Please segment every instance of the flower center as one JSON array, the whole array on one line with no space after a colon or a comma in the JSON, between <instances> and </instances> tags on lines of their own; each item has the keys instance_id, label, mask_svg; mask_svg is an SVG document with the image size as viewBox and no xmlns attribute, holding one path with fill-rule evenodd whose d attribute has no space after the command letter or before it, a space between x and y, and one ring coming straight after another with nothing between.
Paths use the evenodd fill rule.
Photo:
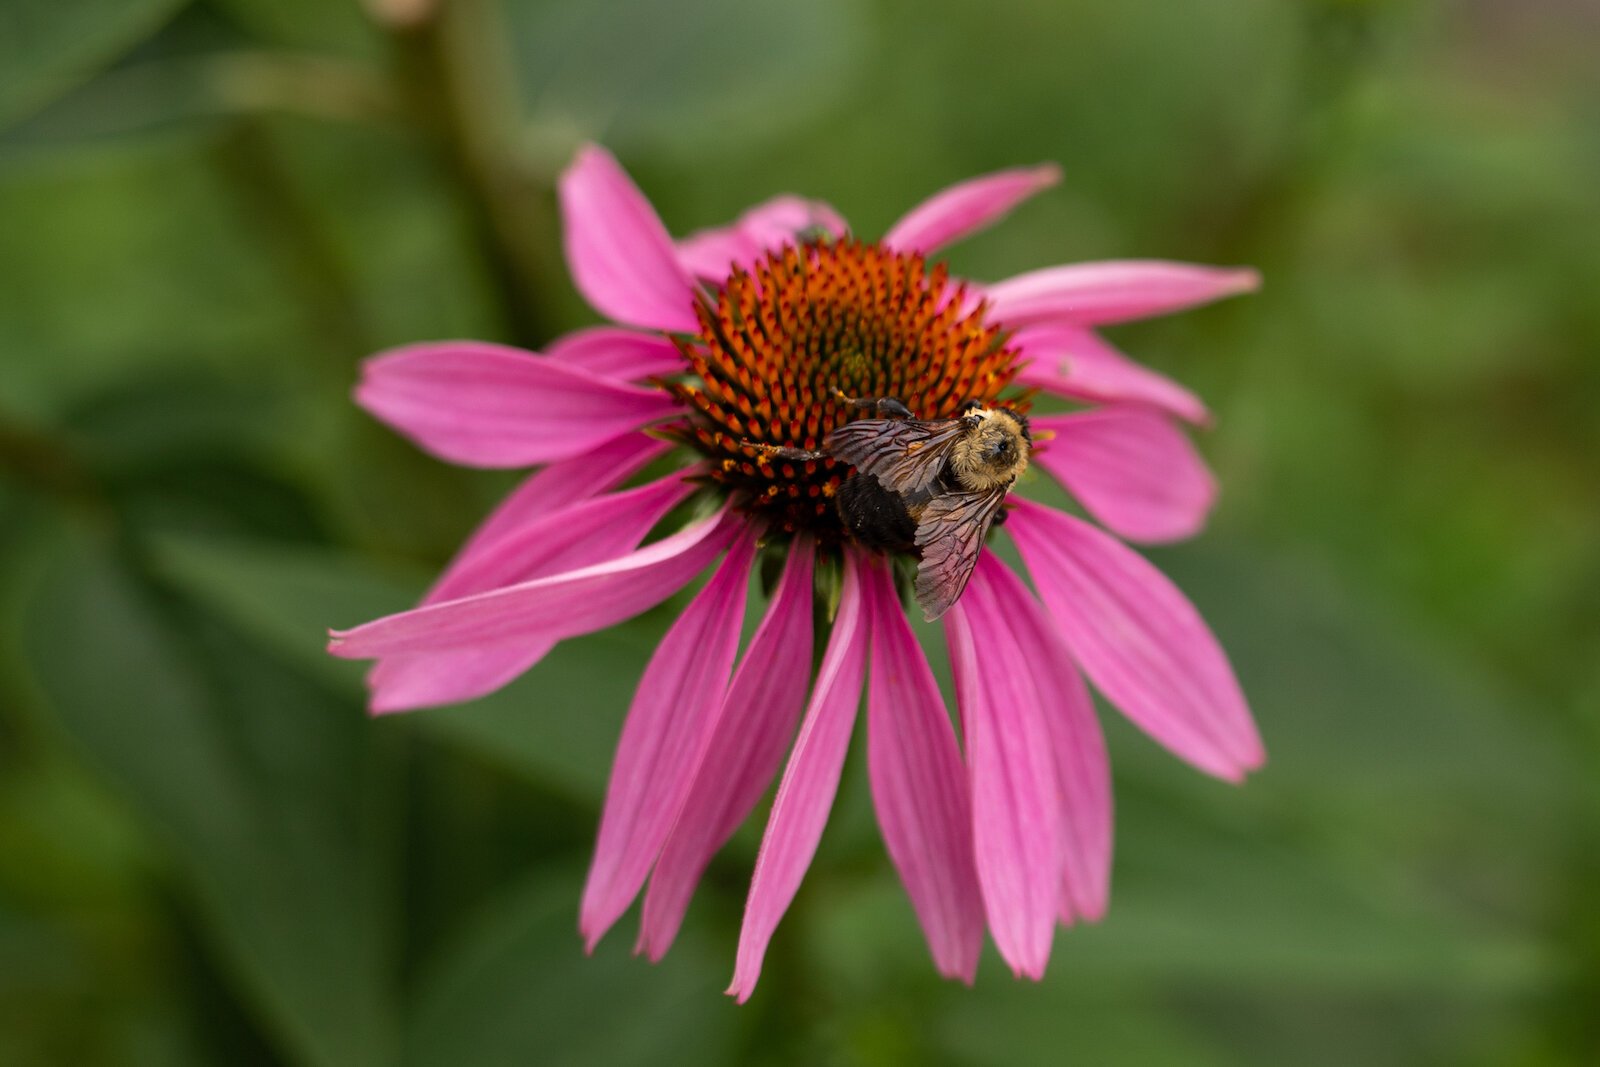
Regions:
<instances>
[{"instance_id":1,"label":"flower center","mask_svg":"<svg viewBox=\"0 0 1600 1067\"><path fill-rule=\"evenodd\" d=\"M1017 353L1006 346L1007 333L985 320L986 304L970 306L964 285L951 286L943 263L928 269L922 256L847 239L790 246L766 254L749 270L737 267L716 294L698 301L699 335L677 342L698 380L668 386L691 414L672 434L707 458L710 478L732 496L737 507L788 532L805 530L831 541L845 536L832 499L851 469L837 460L793 461L768 458L750 444L818 450L832 430L864 414L838 398L892 398L903 402L919 420L954 418L968 400L994 404L1015 377ZM1025 412L1027 397L1006 402Z\"/></svg>"}]
</instances>

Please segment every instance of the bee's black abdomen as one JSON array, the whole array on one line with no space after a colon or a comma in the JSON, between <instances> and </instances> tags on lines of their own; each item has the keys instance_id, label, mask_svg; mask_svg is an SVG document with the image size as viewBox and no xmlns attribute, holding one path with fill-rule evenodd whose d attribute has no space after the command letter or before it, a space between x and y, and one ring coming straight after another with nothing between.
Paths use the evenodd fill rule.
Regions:
<instances>
[{"instance_id":1,"label":"bee's black abdomen","mask_svg":"<svg viewBox=\"0 0 1600 1067\"><path fill-rule=\"evenodd\" d=\"M865 547L889 551L910 551L914 549L917 524L901 495L883 487L874 476L854 473L842 484L836 496L838 513L851 536Z\"/></svg>"}]
</instances>

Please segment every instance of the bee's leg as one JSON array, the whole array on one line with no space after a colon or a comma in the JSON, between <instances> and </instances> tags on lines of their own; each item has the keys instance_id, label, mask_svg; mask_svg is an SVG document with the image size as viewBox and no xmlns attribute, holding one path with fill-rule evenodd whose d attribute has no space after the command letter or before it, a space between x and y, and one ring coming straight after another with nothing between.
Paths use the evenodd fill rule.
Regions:
<instances>
[{"instance_id":1,"label":"bee's leg","mask_svg":"<svg viewBox=\"0 0 1600 1067\"><path fill-rule=\"evenodd\" d=\"M753 442L741 439L740 444L754 449L766 455L776 459L795 461L819 461L828 457L826 452L816 451Z\"/></svg>"},{"instance_id":2,"label":"bee's leg","mask_svg":"<svg viewBox=\"0 0 1600 1067\"><path fill-rule=\"evenodd\" d=\"M903 419L910 419L914 417L910 409L899 400L892 398L861 399L849 397L836 387L832 391L834 396L847 405L863 410L871 411L884 418Z\"/></svg>"}]
</instances>

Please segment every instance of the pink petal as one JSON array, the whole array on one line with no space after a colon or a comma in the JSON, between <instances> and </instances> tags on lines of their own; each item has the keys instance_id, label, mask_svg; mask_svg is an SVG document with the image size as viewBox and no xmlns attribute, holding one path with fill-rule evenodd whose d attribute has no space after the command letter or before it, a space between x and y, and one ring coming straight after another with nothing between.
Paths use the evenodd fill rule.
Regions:
<instances>
[{"instance_id":1,"label":"pink petal","mask_svg":"<svg viewBox=\"0 0 1600 1067\"><path fill-rule=\"evenodd\" d=\"M988 923L1000 953L1016 975L1039 979L1048 961L1063 880L1061 804L1045 713L1059 697L1042 689L1011 616L1014 604L1005 598L994 572L1004 568L990 553L982 553L964 595L946 616L946 633L966 741L972 791L974 852Z\"/></svg>"},{"instance_id":2,"label":"pink petal","mask_svg":"<svg viewBox=\"0 0 1600 1067\"><path fill-rule=\"evenodd\" d=\"M1029 362L1020 373L1017 382L1074 399L1137 402L1155 406L1196 424L1209 424L1210 414L1197 396L1174 381L1129 359L1087 328L1061 323L1046 323L1019 329L1011 341Z\"/></svg>"},{"instance_id":3,"label":"pink petal","mask_svg":"<svg viewBox=\"0 0 1600 1067\"><path fill-rule=\"evenodd\" d=\"M1097 262L1051 267L1023 274L986 287L994 319L1014 328L1042 321L1060 320L1079 325L1099 325L1165 314L1259 288L1259 273L1249 268L1219 268L1171 262L1130 260Z\"/></svg>"},{"instance_id":4,"label":"pink petal","mask_svg":"<svg viewBox=\"0 0 1600 1067\"><path fill-rule=\"evenodd\" d=\"M643 425L679 413L679 407L666 392L623 384L514 348L482 342L458 341L416 345L394 350L367 360L354 396L367 411L443 459L471 466L518 467L578 456Z\"/></svg>"},{"instance_id":5,"label":"pink petal","mask_svg":"<svg viewBox=\"0 0 1600 1067\"><path fill-rule=\"evenodd\" d=\"M875 808L888 851L901 876L941 974L972 983L983 943L984 911L973 854L971 806L966 778L952 725L935 680L909 626L888 569L874 560L862 568L864 609L871 622L871 667L868 686L868 766Z\"/></svg>"},{"instance_id":6,"label":"pink petal","mask_svg":"<svg viewBox=\"0 0 1600 1067\"><path fill-rule=\"evenodd\" d=\"M346 631L333 631L327 651L339 657L357 659L507 643L562 639L606 628L650 608L681 588L718 555L743 522L724 511L664 539L606 562L384 617Z\"/></svg>"},{"instance_id":7,"label":"pink petal","mask_svg":"<svg viewBox=\"0 0 1600 1067\"><path fill-rule=\"evenodd\" d=\"M1103 916L1109 893L1112 846L1112 798L1109 760L1090 696L1052 619L1015 574L989 557L981 565L993 603L1003 606L1012 640L1010 647L1016 665L1026 664L1037 692L1052 752L1061 813L1063 877L1058 916L1067 924L1079 917L1094 921Z\"/></svg>"},{"instance_id":8,"label":"pink petal","mask_svg":"<svg viewBox=\"0 0 1600 1067\"><path fill-rule=\"evenodd\" d=\"M1236 679L1221 648L1192 605L1157 569L1113 538L1089 524L1049 508L1013 497L1015 506L1007 524L1038 589L1073 654L1093 683L1136 724L1181 758L1218 777L1237 781L1264 761L1264 751Z\"/></svg>"},{"instance_id":9,"label":"pink petal","mask_svg":"<svg viewBox=\"0 0 1600 1067\"><path fill-rule=\"evenodd\" d=\"M735 265L748 268L764 253L796 242L799 235L810 230L821 230L834 237L842 236L847 230L847 223L826 202L781 194L745 212L733 225L697 231L677 243L677 256L684 269L696 276L716 282L725 280Z\"/></svg>"},{"instance_id":10,"label":"pink petal","mask_svg":"<svg viewBox=\"0 0 1600 1067\"><path fill-rule=\"evenodd\" d=\"M666 442L642 433L621 436L581 455L545 466L529 476L499 504L471 535L450 566L451 570L461 565L481 547L520 528L612 488L639 470L670 447Z\"/></svg>"},{"instance_id":11,"label":"pink petal","mask_svg":"<svg viewBox=\"0 0 1600 1067\"><path fill-rule=\"evenodd\" d=\"M755 807L781 765L805 701L812 660L813 628L812 618L814 542L799 536L793 543L783 577L732 681L712 738L693 785L652 874L644 905L638 947L654 961L661 959L676 936L695 887L709 861Z\"/></svg>"},{"instance_id":12,"label":"pink petal","mask_svg":"<svg viewBox=\"0 0 1600 1067\"><path fill-rule=\"evenodd\" d=\"M624 491L590 499L545 514L455 560L423 602L439 603L587 566L631 550L657 522L694 490L680 471L655 482Z\"/></svg>"},{"instance_id":13,"label":"pink petal","mask_svg":"<svg viewBox=\"0 0 1600 1067\"><path fill-rule=\"evenodd\" d=\"M860 700L866 648L857 561L847 552L843 570L841 597L831 636L803 722L775 799L755 869L742 925L734 977L728 992L742 1004L749 998L758 979L766 948L780 919L789 906L812 859L833 801Z\"/></svg>"},{"instance_id":14,"label":"pink petal","mask_svg":"<svg viewBox=\"0 0 1600 1067\"><path fill-rule=\"evenodd\" d=\"M616 557L636 546L646 533L694 490L679 472L661 480L621 492L587 500L548 515L490 543L451 569L426 602L439 603L585 567Z\"/></svg>"},{"instance_id":15,"label":"pink petal","mask_svg":"<svg viewBox=\"0 0 1600 1067\"><path fill-rule=\"evenodd\" d=\"M522 644L453 649L433 654L421 653L389 656L379 661L368 674L369 712L375 716L468 702L503 688L543 659L557 643L554 639L541 639Z\"/></svg>"},{"instance_id":16,"label":"pink petal","mask_svg":"<svg viewBox=\"0 0 1600 1067\"><path fill-rule=\"evenodd\" d=\"M1118 405L1067 415L1033 417L1031 423L1036 437L1050 431L1056 436L1034 454L1038 463L1060 480L1096 519L1124 538L1147 542L1175 541L1192 535L1202 527L1216 496L1216 482L1186 436L1161 414L1132 405Z\"/></svg>"},{"instance_id":17,"label":"pink petal","mask_svg":"<svg viewBox=\"0 0 1600 1067\"><path fill-rule=\"evenodd\" d=\"M429 593L422 604L438 603L599 563L632 550L657 522L692 491L693 486L676 476L626 492L587 501L551 513L501 537L466 549ZM372 711L379 714L471 700L501 687L537 663L557 643L554 638L387 656L368 674Z\"/></svg>"},{"instance_id":18,"label":"pink petal","mask_svg":"<svg viewBox=\"0 0 1600 1067\"><path fill-rule=\"evenodd\" d=\"M631 903L644 882L691 787L721 710L738 647L756 539L749 529L733 546L715 574L666 634L643 674L623 727L603 809L597 844L585 887L580 914L580 928L589 951Z\"/></svg>"},{"instance_id":19,"label":"pink petal","mask_svg":"<svg viewBox=\"0 0 1600 1067\"><path fill-rule=\"evenodd\" d=\"M547 357L558 362L566 363L595 375L627 381L633 381L683 372L686 368L684 357L670 340L660 336L617 327L594 327L569 333L551 344L546 351Z\"/></svg>"},{"instance_id":20,"label":"pink petal","mask_svg":"<svg viewBox=\"0 0 1600 1067\"><path fill-rule=\"evenodd\" d=\"M575 285L592 307L619 323L674 332L696 333L699 327L694 312L694 283L677 261L670 236L646 198L609 153L593 144L584 146L560 178L558 192L562 210L566 256Z\"/></svg>"},{"instance_id":21,"label":"pink petal","mask_svg":"<svg viewBox=\"0 0 1600 1067\"><path fill-rule=\"evenodd\" d=\"M902 250L929 253L998 221L1024 200L1060 181L1060 168L1052 163L1033 167L1009 169L971 179L942 190L920 204L894 224L882 240L885 245Z\"/></svg>"}]
</instances>

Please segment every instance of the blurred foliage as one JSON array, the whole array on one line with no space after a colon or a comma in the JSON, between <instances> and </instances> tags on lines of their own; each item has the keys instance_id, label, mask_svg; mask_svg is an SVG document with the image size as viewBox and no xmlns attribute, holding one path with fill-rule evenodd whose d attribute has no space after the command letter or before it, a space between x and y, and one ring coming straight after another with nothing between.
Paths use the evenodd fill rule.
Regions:
<instances>
[{"instance_id":1,"label":"blurred foliage","mask_svg":"<svg viewBox=\"0 0 1600 1067\"><path fill-rule=\"evenodd\" d=\"M1600 676L1592 655L1600 639L1600 198L1600 16L1577 0L1257 0L999 3L465 0L7 0L0 21L0 714L0 1064L717 1063L1576 1064L1600 1062ZM1115 905L1102 925L1063 932L1046 982L1014 984L992 956L973 991L939 982L878 841L860 768L851 765L817 865L775 941L761 989L743 1010L721 999L756 838L748 826L709 874L680 943L658 968L629 957L626 929L585 958L572 926L610 752L632 685L673 606L563 648L505 691L471 706L372 723L362 715L359 668L323 657L321 632L407 604L509 481L436 463L367 421L347 399L357 360L386 344L467 335L537 345L592 318L563 278L552 176L586 137L615 148L678 233L717 222L779 190L830 198L869 236L942 184L1000 165L1059 159L1065 185L952 253L955 270L986 278L1063 260L1142 255L1260 265L1268 282L1261 296L1117 332L1131 350L1198 388L1219 415L1204 443L1226 490L1211 533L1153 556L1192 594L1233 655L1273 756L1242 791L1203 780L1109 717L1119 813Z\"/></svg>"}]
</instances>

